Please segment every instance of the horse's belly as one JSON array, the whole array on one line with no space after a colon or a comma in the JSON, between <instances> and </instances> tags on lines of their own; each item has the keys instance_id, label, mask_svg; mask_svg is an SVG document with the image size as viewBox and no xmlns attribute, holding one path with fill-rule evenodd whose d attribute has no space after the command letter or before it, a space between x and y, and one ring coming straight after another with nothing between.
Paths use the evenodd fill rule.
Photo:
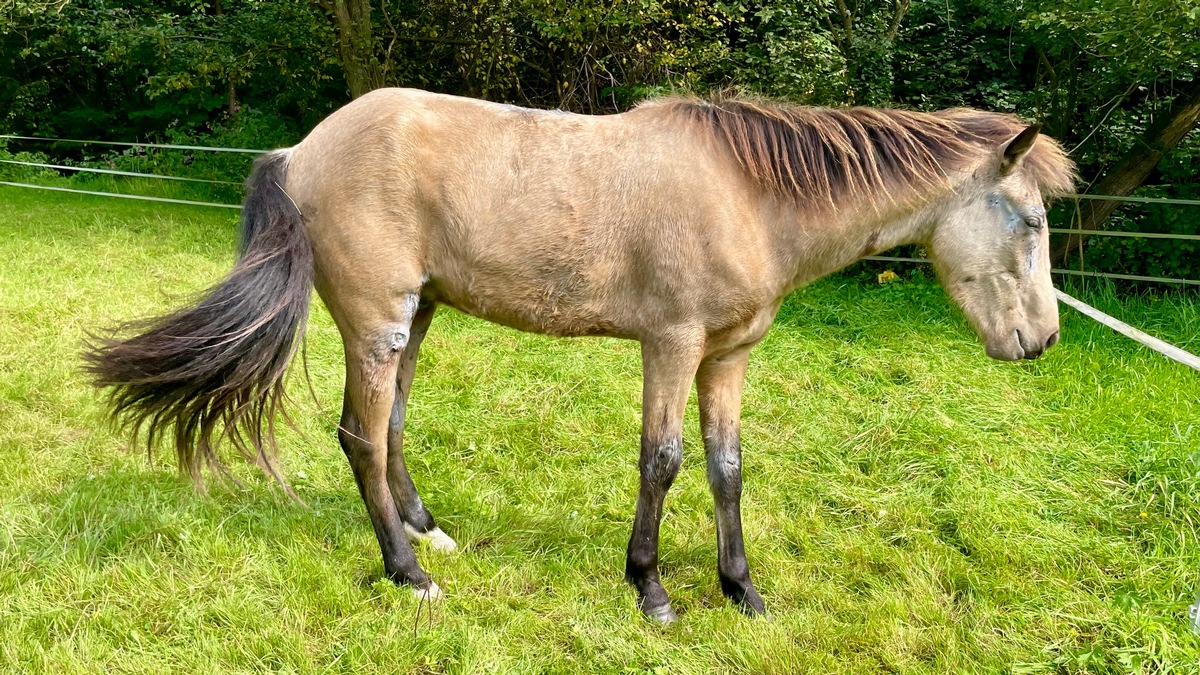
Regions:
<instances>
[{"instance_id":1,"label":"horse's belly","mask_svg":"<svg viewBox=\"0 0 1200 675\"><path fill-rule=\"evenodd\" d=\"M586 284L572 284L557 280L497 278L486 274L474 273L461 280L431 279L435 299L470 315L523 331L558 336L598 336L633 337L636 332L626 319L601 299L593 296Z\"/></svg>"},{"instance_id":2,"label":"horse's belly","mask_svg":"<svg viewBox=\"0 0 1200 675\"><path fill-rule=\"evenodd\" d=\"M596 336L633 337L631 333L609 319L591 313L551 308L541 311L527 307L517 307L494 303L480 303L477 297L467 301L438 300L466 313L502 325L522 331L562 337Z\"/></svg>"}]
</instances>

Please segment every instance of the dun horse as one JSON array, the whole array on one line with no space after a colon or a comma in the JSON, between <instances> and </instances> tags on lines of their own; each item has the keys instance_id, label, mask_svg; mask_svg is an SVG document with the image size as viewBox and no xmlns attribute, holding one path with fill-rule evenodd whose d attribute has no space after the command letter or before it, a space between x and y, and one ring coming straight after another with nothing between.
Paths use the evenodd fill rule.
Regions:
<instances>
[{"instance_id":1,"label":"dun horse","mask_svg":"<svg viewBox=\"0 0 1200 675\"><path fill-rule=\"evenodd\" d=\"M387 89L365 95L321 122L301 144L260 157L247 183L239 259L230 275L196 305L139 325L140 335L90 346L86 359L98 385L109 387L113 414L150 439L172 436L181 468L198 480L204 465L220 466L214 448L222 437L273 472L265 449L273 445L272 421L282 402L284 373L302 335L314 286L332 314L345 345L346 383L339 435L379 542L387 577L432 597L440 590L419 565L410 540L452 550L456 543L436 526L406 469L402 446L406 404L421 343L439 304L521 330L559 336L615 336L640 342L644 377L639 490L625 572L647 617L667 621L675 618L658 572L659 525L665 496L680 467L682 422L691 382L696 381L709 484L715 503L719 580L724 593L748 614L765 611L745 558L740 512L742 487L739 424L742 387L750 350L765 336L783 299L792 290L870 254L904 243L922 243L934 258L939 277L996 359L1036 358L1059 339L1058 318L1051 280L1043 195L1071 190L1074 169L1058 144L1011 116L963 109L926 113L868 108L822 109L740 100L662 99L610 117L532 110L411 90Z\"/></svg>"}]
</instances>

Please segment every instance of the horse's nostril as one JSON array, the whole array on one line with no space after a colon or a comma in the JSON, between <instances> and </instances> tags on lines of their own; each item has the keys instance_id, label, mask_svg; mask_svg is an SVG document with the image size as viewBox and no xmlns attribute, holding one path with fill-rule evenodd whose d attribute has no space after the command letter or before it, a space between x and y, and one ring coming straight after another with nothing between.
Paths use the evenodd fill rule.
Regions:
<instances>
[{"instance_id":1,"label":"horse's nostril","mask_svg":"<svg viewBox=\"0 0 1200 675\"><path fill-rule=\"evenodd\" d=\"M1060 338L1060 330L1055 330L1049 337L1046 342L1045 349L1048 349L1052 347L1057 344Z\"/></svg>"},{"instance_id":2,"label":"horse's nostril","mask_svg":"<svg viewBox=\"0 0 1200 675\"><path fill-rule=\"evenodd\" d=\"M1044 349L1035 343L1033 347L1026 347L1025 334L1019 329L1014 330L1018 346L1022 353L1022 358L1029 359L1034 359L1040 356Z\"/></svg>"}]
</instances>

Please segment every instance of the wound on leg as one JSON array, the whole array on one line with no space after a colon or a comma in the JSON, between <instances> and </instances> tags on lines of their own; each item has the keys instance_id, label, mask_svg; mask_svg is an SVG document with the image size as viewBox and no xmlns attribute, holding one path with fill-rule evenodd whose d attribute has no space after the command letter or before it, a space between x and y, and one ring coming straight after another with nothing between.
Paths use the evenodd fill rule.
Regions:
<instances>
[{"instance_id":1,"label":"wound on leg","mask_svg":"<svg viewBox=\"0 0 1200 675\"><path fill-rule=\"evenodd\" d=\"M363 381L368 385L368 397L373 400L386 388L393 387L398 361L408 343L412 322L419 304L419 291L411 291L404 295L399 321L381 326L370 344L367 357L363 362Z\"/></svg>"}]
</instances>

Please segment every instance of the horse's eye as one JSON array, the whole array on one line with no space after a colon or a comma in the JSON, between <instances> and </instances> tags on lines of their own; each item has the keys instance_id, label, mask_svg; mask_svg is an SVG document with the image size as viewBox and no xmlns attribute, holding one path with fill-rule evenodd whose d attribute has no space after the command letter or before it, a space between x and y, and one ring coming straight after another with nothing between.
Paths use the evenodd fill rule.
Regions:
<instances>
[{"instance_id":1,"label":"horse's eye","mask_svg":"<svg viewBox=\"0 0 1200 675\"><path fill-rule=\"evenodd\" d=\"M1025 225L1032 229L1036 230L1041 229L1044 225L1044 219L1040 216L1032 216L1025 218Z\"/></svg>"}]
</instances>

